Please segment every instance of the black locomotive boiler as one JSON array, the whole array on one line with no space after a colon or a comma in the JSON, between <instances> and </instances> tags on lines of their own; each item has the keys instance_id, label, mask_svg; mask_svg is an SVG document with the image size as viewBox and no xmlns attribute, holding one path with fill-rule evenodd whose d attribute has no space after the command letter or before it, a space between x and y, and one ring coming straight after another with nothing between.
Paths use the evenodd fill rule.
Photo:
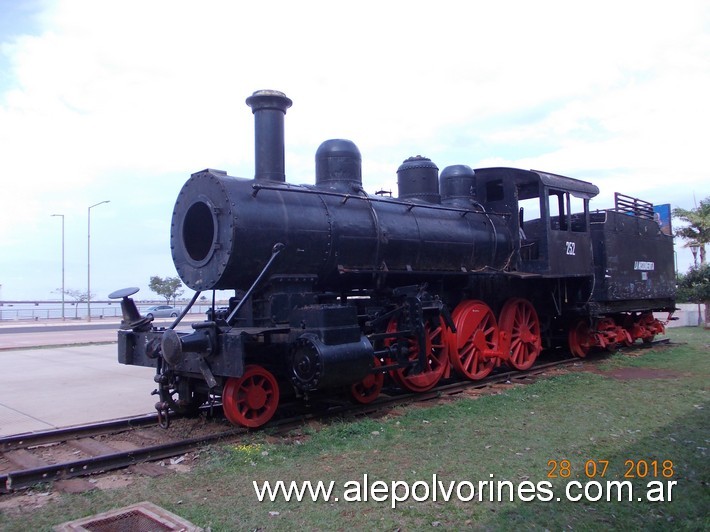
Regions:
<instances>
[{"instance_id":1,"label":"black locomotive boiler","mask_svg":"<svg viewBox=\"0 0 710 532\"><path fill-rule=\"evenodd\" d=\"M650 204L618 194L615 209L590 212L589 202L599 191L592 183L543 172L506 168L472 169L464 163L440 169L430 160L420 156L408 158L397 170L399 195L367 194L362 188L361 155L353 141L339 139L327 140L316 151L315 185L294 185L284 179L284 117L292 101L278 91L257 91L246 100L255 117L255 179L232 177L219 170L206 169L191 176L178 195L172 219L171 248L175 266L183 282L197 293L173 326L161 330L140 314L130 296L136 289L119 290L110 296L122 299L123 321L118 337L119 363L155 367L159 412L190 412L212 397L220 397L227 419L240 426L257 427L269 422L283 398L347 393L363 404L376 399L386 380L408 391L425 392L450 375L479 380L503 363L521 370L530 368L543 348L567 346L581 358L594 346L609 348L641 339L648 341L665 329L652 312L674 310L674 276L672 238L661 233ZM192 332L181 332L175 328L202 291L233 290L228 309L213 309L207 321L192 324Z\"/></svg>"}]
</instances>

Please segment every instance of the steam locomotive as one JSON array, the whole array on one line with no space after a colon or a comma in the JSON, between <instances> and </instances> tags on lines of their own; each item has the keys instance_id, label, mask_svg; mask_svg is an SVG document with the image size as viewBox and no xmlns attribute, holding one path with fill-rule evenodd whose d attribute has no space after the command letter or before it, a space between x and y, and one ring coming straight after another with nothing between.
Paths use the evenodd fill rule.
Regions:
<instances>
[{"instance_id":1,"label":"steam locomotive","mask_svg":"<svg viewBox=\"0 0 710 532\"><path fill-rule=\"evenodd\" d=\"M258 427L270 421L282 400L346 394L362 404L375 400L386 382L412 392L426 392L447 376L479 380L503 363L523 371L531 367L543 348L567 347L581 358L592 348L648 341L665 330L653 311L674 311L673 239L660 231L650 203L617 194L615 209L590 212L589 202L600 190L591 183L540 171L505 168L472 169L461 163L441 170L426 156L409 157L397 170L399 195L363 191L360 152L351 140L327 139L316 151L315 184L295 185L284 180L284 116L293 102L279 91L257 91L246 100L255 117L255 179L233 177L212 168L192 174L178 195L172 217L171 248L175 266L183 282L197 294L169 329L154 328L130 298L137 288L118 290L110 296L121 300L123 319L118 336L118 362L155 368L160 414L193 412L208 399L220 396L226 417L237 426ZM212 308L207 321L192 324L192 332L179 332L175 327L204 290L234 290L227 309Z\"/></svg>"}]
</instances>

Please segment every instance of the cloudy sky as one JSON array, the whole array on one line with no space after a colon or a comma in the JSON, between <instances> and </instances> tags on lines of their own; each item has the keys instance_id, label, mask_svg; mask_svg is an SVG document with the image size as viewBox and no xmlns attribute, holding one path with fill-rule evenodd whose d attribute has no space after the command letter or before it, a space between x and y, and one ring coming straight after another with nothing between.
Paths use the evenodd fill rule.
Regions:
<instances>
[{"instance_id":1,"label":"cloudy sky","mask_svg":"<svg viewBox=\"0 0 710 532\"><path fill-rule=\"evenodd\" d=\"M51 214L65 215L66 289L87 290L88 206L109 200L91 210L91 289L97 300L124 286L141 286L139 297L156 297L146 289L150 275L176 276L169 249L170 218L177 193L190 174L210 166L240 177L253 177L253 116L243 100L255 90L267 88L284 91L295 102L286 117L286 176L293 183L313 183L315 149L326 138L350 138L361 148L365 189L396 188L396 168L405 158L421 153L442 167L461 163L476 167L503 165L544 170L594 182L602 191L592 206L611 207L614 191L686 208L710 194L708 162L710 110L710 4L706 1L468 1L268 1L0 0L0 300L58 299L61 282L61 219ZM679 268L685 271L693 257L677 242Z\"/></svg>"}]
</instances>

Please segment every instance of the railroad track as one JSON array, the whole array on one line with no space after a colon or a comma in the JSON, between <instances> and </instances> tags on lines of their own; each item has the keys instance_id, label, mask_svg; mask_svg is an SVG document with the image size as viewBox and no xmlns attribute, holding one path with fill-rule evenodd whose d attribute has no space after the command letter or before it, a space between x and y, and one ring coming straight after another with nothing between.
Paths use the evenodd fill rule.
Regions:
<instances>
[{"instance_id":1,"label":"railroad track","mask_svg":"<svg viewBox=\"0 0 710 532\"><path fill-rule=\"evenodd\" d=\"M201 435L180 438L178 433L195 430L188 424L201 421L186 420L186 427L166 431L157 427L157 414L0 438L0 494L29 487L38 483L65 479L118 469L144 462L156 461L177 456L213 442L246 434L249 430L217 422L206 425L202 419ZM368 405L339 403L308 410L299 411L272 421L268 426L272 432L284 434L310 420L338 416L354 416L365 415L401 404L432 400L461 393L467 390L487 388L500 383L531 382L551 368L580 362L580 358L566 358L536 365L527 371L508 371L496 373L479 381L461 381L442 384L430 392L384 395ZM172 435L179 438L167 441Z\"/></svg>"},{"instance_id":2,"label":"railroad track","mask_svg":"<svg viewBox=\"0 0 710 532\"><path fill-rule=\"evenodd\" d=\"M146 416L139 418L122 420L116 424L95 424L8 438L0 439L1 456L0 461L0 493L4 493L28 487L37 483L65 479L118 469L140 463L164 459L188 452L200 446L245 431L232 427L226 429L216 427L207 433L187 438L178 436L166 442L171 436L170 432L157 428L157 416Z\"/></svg>"}]
</instances>

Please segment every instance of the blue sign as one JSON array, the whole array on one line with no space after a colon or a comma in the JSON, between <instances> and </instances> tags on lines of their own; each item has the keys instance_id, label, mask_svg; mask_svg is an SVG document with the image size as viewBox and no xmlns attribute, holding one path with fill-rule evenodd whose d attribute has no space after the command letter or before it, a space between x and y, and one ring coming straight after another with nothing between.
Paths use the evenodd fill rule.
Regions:
<instances>
[{"instance_id":1,"label":"blue sign","mask_svg":"<svg viewBox=\"0 0 710 532\"><path fill-rule=\"evenodd\" d=\"M671 208L670 204L663 204L659 205L655 205L653 208L654 212L654 219L659 225L661 232L667 235L672 235L671 218Z\"/></svg>"}]
</instances>

